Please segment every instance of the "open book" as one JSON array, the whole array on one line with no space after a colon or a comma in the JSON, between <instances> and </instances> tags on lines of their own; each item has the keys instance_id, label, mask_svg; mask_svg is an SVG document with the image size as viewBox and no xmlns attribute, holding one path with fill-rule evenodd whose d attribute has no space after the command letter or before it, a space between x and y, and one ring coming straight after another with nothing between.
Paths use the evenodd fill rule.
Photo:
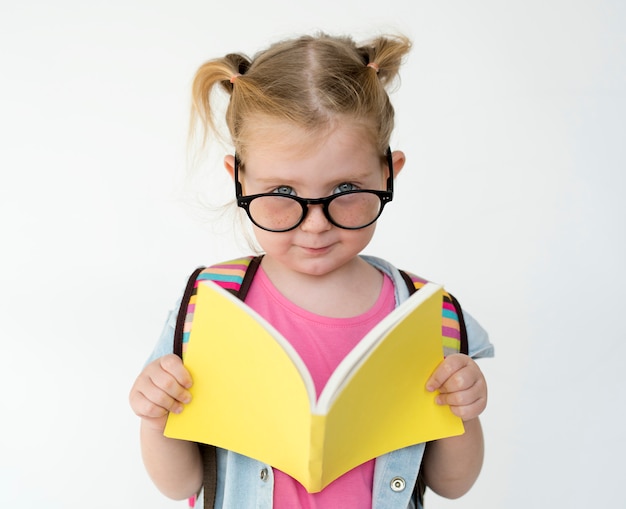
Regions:
<instances>
[{"instance_id":1,"label":"open book","mask_svg":"<svg viewBox=\"0 0 626 509\"><path fill-rule=\"evenodd\" d=\"M375 326L338 366L320 395L316 395L312 379L303 361L285 338L247 305L225 290L208 281L199 283L192 329L184 361L194 381L191 391L193 398L181 414L169 414L165 436L215 445L256 459L277 468L295 478L310 492L318 492L334 480L357 465L391 451L415 444L464 433L462 422L447 406L439 406L434 402L435 394L425 390L426 381L443 358L441 338L442 314L442 288L429 282Z\"/></svg>"}]
</instances>

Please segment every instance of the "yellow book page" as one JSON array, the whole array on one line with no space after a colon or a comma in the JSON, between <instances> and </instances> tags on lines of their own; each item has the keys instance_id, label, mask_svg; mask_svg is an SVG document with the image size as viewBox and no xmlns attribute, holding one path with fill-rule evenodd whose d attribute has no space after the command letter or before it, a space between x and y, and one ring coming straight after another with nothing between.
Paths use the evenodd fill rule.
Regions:
<instances>
[{"instance_id":1,"label":"yellow book page","mask_svg":"<svg viewBox=\"0 0 626 509\"><path fill-rule=\"evenodd\" d=\"M311 412L308 393L302 378L284 350L271 335L251 314L223 295L224 290L209 282L199 284L193 324L185 357L185 364L194 381L191 392L193 398L181 414L170 414L165 430L168 437L206 443L244 454L268 463L294 476L298 472L306 472L307 468Z\"/></svg>"},{"instance_id":2,"label":"yellow book page","mask_svg":"<svg viewBox=\"0 0 626 509\"><path fill-rule=\"evenodd\" d=\"M312 444L312 449L321 448L324 454L312 467L324 466L318 471L312 472L312 484L319 477L319 483L313 486L314 491L319 491L342 474L364 462L388 452L419 443L464 433L462 421L451 412L449 407L437 405L434 401L435 395L424 388L430 375L443 358L441 338L441 315L442 291L438 290L396 326L363 363L333 403L326 417L314 416L317 425L325 428L324 432L313 435L324 442Z\"/></svg>"}]
</instances>

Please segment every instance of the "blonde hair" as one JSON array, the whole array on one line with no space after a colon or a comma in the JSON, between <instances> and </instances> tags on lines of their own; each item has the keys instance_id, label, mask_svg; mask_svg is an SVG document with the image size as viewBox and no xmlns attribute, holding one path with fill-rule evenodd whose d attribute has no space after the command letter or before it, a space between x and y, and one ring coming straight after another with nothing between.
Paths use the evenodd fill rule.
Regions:
<instances>
[{"instance_id":1,"label":"blonde hair","mask_svg":"<svg viewBox=\"0 0 626 509\"><path fill-rule=\"evenodd\" d=\"M339 116L353 119L368 126L382 154L388 145L394 124L394 111L385 88L397 77L400 66L411 45L405 36L380 36L363 45L358 45L350 38L320 34L316 36L305 36L276 43L250 59L242 54L229 54L224 57L206 62L197 71L192 86L192 130L200 122L204 141L211 133L220 134L216 126L217 113L214 107L214 90L221 89L230 95L225 119L231 140L240 156L245 156L247 135L254 126L248 119L261 116L289 122L308 131L323 129Z\"/></svg>"}]
</instances>

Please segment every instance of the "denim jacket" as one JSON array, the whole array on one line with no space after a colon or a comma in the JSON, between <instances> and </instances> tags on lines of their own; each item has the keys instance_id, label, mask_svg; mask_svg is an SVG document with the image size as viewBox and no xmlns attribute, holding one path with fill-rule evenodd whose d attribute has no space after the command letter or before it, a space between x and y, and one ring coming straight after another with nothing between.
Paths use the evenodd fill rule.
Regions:
<instances>
[{"instance_id":1,"label":"denim jacket","mask_svg":"<svg viewBox=\"0 0 626 509\"><path fill-rule=\"evenodd\" d=\"M258 461L227 450L217 448L217 475L218 479L215 508L246 508L271 509L273 502L273 471L270 465ZM372 499L372 509L421 509L421 505L412 496L425 448L425 443L415 445L392 452L376 458ZM463 311L468 337L469 353L472 358L489 357L493 356L493 347L489 341L487 333L469 314ZM397 269L384 260L369 256L362 256L371 264L389 276L394 283L396 303L398 305L410 296L405 283ZM162 334L149 360L150 361L172 352L174 329L177 311L171 311ZM195 508L202 508L202 497L200 496Z\"/></svg>"}]
</instances>

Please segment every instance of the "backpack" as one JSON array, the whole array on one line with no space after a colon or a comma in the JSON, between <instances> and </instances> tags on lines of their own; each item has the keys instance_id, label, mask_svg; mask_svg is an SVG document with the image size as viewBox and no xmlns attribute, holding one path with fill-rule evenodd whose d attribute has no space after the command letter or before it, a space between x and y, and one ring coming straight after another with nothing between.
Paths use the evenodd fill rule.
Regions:
<instances>
[{"instance_id":1,"label":"backpack","mask_svg":"<svg viewBox=\"0 0 626 509\"><path fill-rule=\"evenodd\" d=\"M243 301L247 294L255 274L262 260L262 255L241 258L210 266L197 268L189 278L180 305L175 328L173 352L182 358L190 335L195 305L195 298L198 284L203 281L211 281L226 289ZM467 333L461 308L457 300L450 294L444 291L442 310L442 342L444 357L453 353L468 353ZM216 447L205 444L198 444L203 458L203 488L205 509L214 508L217 483ZM406 284L410 294L416 293L427 281L407 272L400 270L401 275ZM418 502L423 503L425 484L420 470L413 495ZM189 499L189 506L194 508L196 497Z\"/></svg>"}]
</instances>

